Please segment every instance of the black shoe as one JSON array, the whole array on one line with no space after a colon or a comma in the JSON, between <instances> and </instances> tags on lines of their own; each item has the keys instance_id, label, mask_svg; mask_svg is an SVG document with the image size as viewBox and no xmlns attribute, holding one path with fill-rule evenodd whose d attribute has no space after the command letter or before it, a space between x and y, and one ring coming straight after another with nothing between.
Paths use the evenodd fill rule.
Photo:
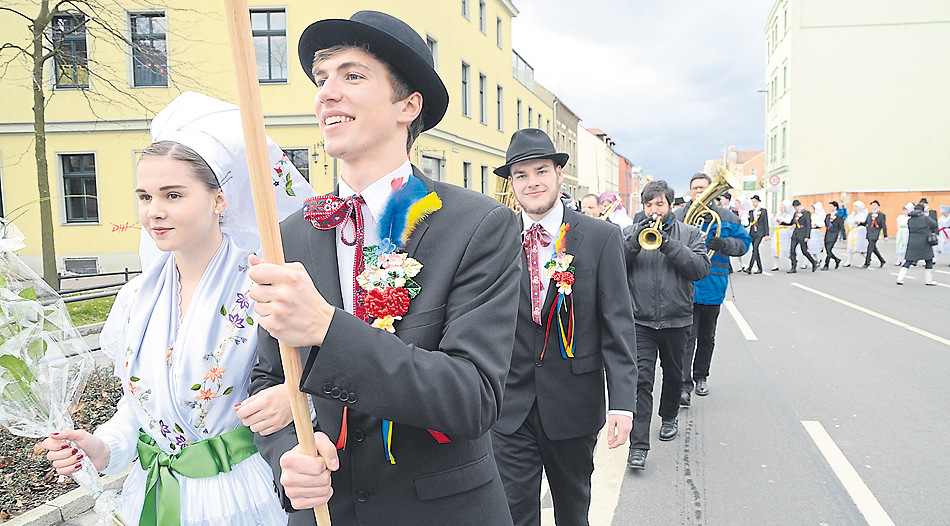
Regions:
<instances>
[{"instance_id":1,"label":"black shoe","mask_svg":"<svg viewBox=\"0 0 950 526\"><path fill-rule=\"evenodd\" d=\"M880 262L880 267L883 268L886 263L887 262L883 259L881 259Z\"/></svg>"},{"instance_id":2,"label":"black shoe","mask_svg":"<svg viewBox=\"0 0 950 526\"><path fill-rule=\"evenodd\" d=\"M705 379L698 379L696 383L695 391L698 396L705 396L709 394L709 389L707 383Z\"/></svg>"},{"instance_id":3,"label":"black shoe","mask_svg":"<svg viewBox=\"0 0 950 526\"><path fill-rule=\"evenodd\" d=\"M829 266L827 264L825 265L821 268L822 271L826 271L829 270Z\"/></svg>"},{"instance_id":4,"label":"black shoe","mask_svg":"<svg viewBox=\"0 0 950 526\"><path fill-rule=\"evenodd\" d=\"M760 269L756 271L752 274L761 274L764 272Z\"/></svg>"},{"instance_id":5,"label":"black shoe","mask_svg":"<svg viewBox=\"0 0 950 526\"><path fill-rule=\"evenodd\" d=\"M869 264L866 264L861 267L862 269L866 269L869 268Z\"/></svg>"},{"instance_id":6,"label":"black shoe","mask_svg":"<svg viewBox=\"0 0 950 526\"><path fill-rule=\"evenodd\" d=\"M678 420L674 418L670 420L663 420L659 433L659 439L662 441L669 441L673 439L677 435L678 431Z\"/></svg>"},{"instance_id":7,"label":"black shoe","mask_svg":"<svg viewBox=\"0 0 950 526\"><path fill-rule=\"evenodd\" d=\"M818 267L818 263L816 262L812 264L812 272L816 271Z\"/></svg>"},{"instance_id":8,"label":"black shoe","mask_svg":"<svg viewBox=\"0 0 950 526\"><path fill-rule=\"evenodd\" d=\"M645 449L630 449L628 454L627 467L631 469L642 470L645 468L645 461L648 451Z\"/></svg>"},{"instance_id":9,"label":"black shoe","mask_svg":"<svg viewBox=\"0 0 950 526\"><path fill-rule=\"evenodd\" d=\"M681 394L680 401L679 403L680 407L689 407L690 405L691 400L691 396L689 392L684 390Z\"/></svg>"},{"instance_id":10,"label":"black shoe","mask_svg":"<svg viewBox=\"0 0 950 526\"><path fill-rule=\"evenodd\" d=\"M779 270L779 267L775 266L777 267L774 267L770 270L774 272Z\"/></svg>"},{"instance_id":11,"label":"black shoe","mask_svg":"<svg viewBox=\"0 0 950 526\"><path fill-rule=\"evenodd\" d=\"M752 274L752 272L751 268L746 268L742 270L742 271L748 274Z\"/></svg>"},{"instance_id":12,"label":"black shoe","mask_svg":"<svg viewBox=\"0 0 950 526\"><path fill-rule=\"evenodd\" d=\"M835 262L835 269L838 269L841 261L842 260L838 259Z\"/></svg>"},{"instance_id":13,"label":"black shoe","mask_svg":"<svg viewBox=\"0 0 950 526\"><path fill-rule=\"evenodd\" d=\"M789 273L797 273L797 269L793 267L793 268L786 272Z\"/></svg>"}]
</instances>

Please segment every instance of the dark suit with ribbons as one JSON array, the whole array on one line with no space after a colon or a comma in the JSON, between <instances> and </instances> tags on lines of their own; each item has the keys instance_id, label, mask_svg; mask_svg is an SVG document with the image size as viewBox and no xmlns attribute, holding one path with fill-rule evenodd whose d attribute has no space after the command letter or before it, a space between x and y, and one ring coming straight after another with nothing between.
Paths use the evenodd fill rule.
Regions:
<instances>
[{"instance_id":1,"label":"dark suit with ribbons","mask_svg":"<svg viewBox=\"0 0 950 526\"><path fill-rule=\"evenodd\" d=\"M791 262L791 271L797 271L797 253L796 249L800 248L802 253L808 261L812 264L813 270L817 267L818 263L808 251L807 246L807 240L811 234L811 213L804 209L796 213L793 223L795 226L791 238L791 245L789 251Z\"/></svg>"},{"instance_id":2,"label":"dark suit with ribbons","mask_svg":"<svg viewBox=\"0 0 950 526\"><path fill-rule=\"evenodd\" d=\"M504 489L495 464L488 432L497 420L514 340L522 251L518 238L517 218L509 210L491 198L452 185L430 181L414 168L415 175L440 197L443 206L422 222L411 236L406 252L424 266L415 279L422 288L401 320L395 322L396 335L375 328L344 311L336 255L336 229L317 230L298 212L280 224L286 260L303 263L320 293L337 308L322 347L300 348L304 368L300 388L311 396L315 412L314 429L321 430L335 443L341 433L341 418L344 406L348 406L348 439L345 449L339 450L341 468L332 474L333 495L328 504L334 525L511 525ZM262 329L259 350L260 362L252 374L251 394L283 382L277 342ZM254 440L280 480L280 456L298 443L293 425L271 435ZM381 437L383 418L393 421L392 453L397 463L388 462ZM312 510L291 513L290 525L314 525ZM429 429L447 434L450 443L438 443ZM278 481L277 490L289 511L290 503Z\"/></svg>"},{"instance_id":3,"label":"dark suit with ribbons","mask_svg":"<svg viewBox=\"0 0 950 526\"><path fill-rule=\"evenodd\" d=\"M882 212L869 212L863 224L867 230L868 248L866 254L865 267L870 265L872 253L878 258L883 267L885 260L879 251L876 245L881 235L886 238L888 237L886 223L886 215Z\"/></svg>"},{"instance_id":4,"label":"dark suit with ribbons","mask_svg":"<svg viewBox=\"0 0 950 526\"><path fill-rule=\"evenodd\" d=\"M770 235L770 229L767 211L760 207L753 210L749 211L749 230L752 240L752 255L747 270L751 272L753 265L758 265L758 272L763 270L759 248L762 240Z\"/></svg>"},{"instance_id":5,"label":"dark suit with ribbons","mask_svg":"<svg viewBox=\"0 0 950 526\"><path fill-rule=\"evenodd\" d=\"M610 410L635 412L637 372L635 353L636 337L632 308L626 283L626 271L620 230L613 224L588 217L565 207L563 221L571 225L566 237L565 253L573 255L575 281L572 287L575 352L574 358L562 358L557 323L548 319L559 289L553 279L548 284L540 325L533 321L531 311L531 289L527 262L522 273L516 340L500 417L492 432L495 455L504 482L515 525L531 525L540 523L540 487L542 464L550 485L557 524L586 525L590 500L590 477L593 470L593 450L598 431L605 425L605 373ZM542 361L541 354L547 337L547 347Z\"/></svg>"}]
</instances>

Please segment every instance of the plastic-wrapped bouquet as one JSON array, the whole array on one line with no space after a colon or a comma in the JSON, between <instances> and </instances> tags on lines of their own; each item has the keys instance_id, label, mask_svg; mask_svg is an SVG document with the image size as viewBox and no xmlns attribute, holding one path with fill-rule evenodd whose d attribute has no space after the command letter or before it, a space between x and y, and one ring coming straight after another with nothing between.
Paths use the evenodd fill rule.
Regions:
<instances>
[{"instance_id":1,"label":"plastic-wrapped bouquet","mask_svg":"<svg viewBox=\"0 0 950 526\"><path fill-rule=\"evenodd\" d=\"M68 410L77 403L93 365L90 350L72 323L62 298L12 252L23 247L23 236L14 225L0 218L0 424L16 435L34 438L44 438L53 432L74 427ZM114 492L104 490L98 475L91 462L86 462L72 477L96 499L96 511L101 515L100 524L124 525L116 510L116 497Z\"/></svg>"}]
</instances>

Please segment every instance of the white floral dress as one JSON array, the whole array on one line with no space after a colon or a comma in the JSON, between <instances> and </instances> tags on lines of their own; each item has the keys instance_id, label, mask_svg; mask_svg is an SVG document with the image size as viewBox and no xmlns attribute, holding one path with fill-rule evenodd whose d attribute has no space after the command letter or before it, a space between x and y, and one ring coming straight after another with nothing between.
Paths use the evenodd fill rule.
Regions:
<instances>
[{"instance_id":1,"label":"white floral dress","mask_svg":"<svg viewBox=\"0 0 950 526\"><path fill-rule=\"evenodd\" d=\"M126 469L136 456L139 429L145 430L165 453L174 454L190 444L237 429L241 424L232 407L246 398L250 369L256 362L257 329L252 301L247 297L249 286L247 252L237 248L225 233L224 241L203 275L186 314L179 323L180 285L173 255L165 252L144 274L127 284L120 292L102 334L102 350L116 360L115 375L122 380L125 391L115 416L97 429L95 434L110 447L111 458L106 473L118 473ZM209 478L192 479L176 474L180 484L181 524L212 526L266 524L285 524L287 519L275 492L272 471L257 452L228 471ZM122 489L121 514L129 524L138 524L145 494L147 473L136 461Z\"/></svg>"}]
</instances>

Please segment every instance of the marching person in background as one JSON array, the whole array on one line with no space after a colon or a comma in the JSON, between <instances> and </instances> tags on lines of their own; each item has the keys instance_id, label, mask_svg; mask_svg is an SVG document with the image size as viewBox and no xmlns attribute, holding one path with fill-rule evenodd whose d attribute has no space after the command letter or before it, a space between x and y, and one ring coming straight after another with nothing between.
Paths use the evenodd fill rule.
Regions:
<instances>
[{"instance_id":1,"label":"marching person in background","mask_svg":"<svg viewBox=\"0 0 950 526\"><path fill-rule=\"evenodd\" d=\"M933 245L928 241L929 237L937 233L937 222L925 212L923 204L918 204L909 214L908 226L909 230L908 246L905 256L905 261L898 274L897 285L903 285L909 267L916 264L919 260L925 260L925 285L936 286L933 276L934 256Z\"/></svg>"},{"instance_id":2,"label":"marching person in background","mask_svg":"<svg viewBox=\"0 0 950 526\"><path fill-rule=\"evenodd\" d=\"M632 220L625 209L618 195L613 190L608 190L599 195L599 201L601 205L602 214L602 218L618 226L622 229L634 224Z\"/></svg>"},{"instance_id":3,"label":"marching person in background","mask_svg":"<svg viewBox=\"0 0 950 526\"><path fill-rule=\"evenodd\" d=\"M897 259L896 266L902 266L905 259L905 255L907 247L909 233L908 224L909 214L914 208L914 204L909 201L902 210L896 219L898 229L895 238L895 251L897 255Z\"/></svg>"},{"instance_id":4,"label":"marching person in background","mask_svg":"<svg viewBox=\"0 0 950 526\"><path fill-rule=\"evenodd\" d=\"M100 337L103 353L115 360L115 375L121 379L125 390L114 416L92 434L76 430L61 431L42 443L61 474L70 474L74 464L90 461L100 471L115 475L132 466L123 486L120 514L126 523L198 526L226 526L236 524L286 524L287 516L273 487L272 473L253 442L253 430L269 435L291 422L290 402L284 385L277 385L246 399L250 371L257 361L258 334L253 300L249 298L248 256L260 249L238 106L188 91L155 116L151 124L152 143L141 153L136 168L136 194L143 235L140 251L143 259L143 273L121 288ZM274 142L267 140L279 218L299 209L313 191ZM64 441L74 441L88 456L79 459Z\"/></svg>"},{"instance_id":5,"label":"marching person in background","mask_svg":"<svg viewBox=\"0 0 950 526\"><path fill-rule=\"evenodd\" d=\"M862 201L855 201L852 205L852 211L848 216L846 220L848 252L844 267L850 267L852 258L855 253L865 253L867 250L867 235L866 228L863 224L867 217L868 213L864 204Z\"/></svg>"},{"instance_id":6,"label":"marching person in background","mask_svg":"<svg viewBox=\"0 0 950 526\"><path fill-rule=\"evenodd\" d=\"M674 211L684 207L688 204L687 203L683 197L677 196L674 200L673 207Z\"/></svg>"},{"instance_id":7,"label":"marching person in background","mask_svg":"<svg viewBox=\"0 0 950 526\"><path fill-rule=\"evenodd\" d=\"M842 220L842 224L846 226L840 230L840 238L843 242L848 240L847 235L848 228L846 223L848 215L847 209L847 205L845 204L843 205L838 205L837 213Z\"/></svg>"},{"instance_id":8,"label":"marching person in background","mask_svg":"<svg viewBox=\"0 0 950 526\"><path fill-rule=\"evenodd\" d=\"M918 204L924 205L923 206L924 213L936 221L937 219L937 215L936 211L930 208L928 202L927 198L921 198Z\"/></svg>"},{"instance_id":9,"label":"marching person in background","mask_svg":"<svg viewBox=\"0 0 950 526\"><path fill-rule=\"evenodd\" d=\"M612 225L565 208L554 196L569 154L557 152L549 137L538 128L515 131L506 155L506 164L493 171L508 180L523 210L520 216L523 244L527 257L522 275L520 302L514 349L498 421L492 429L492 446L515 526L528 526L540 523L541 477L545 472L553 500L557 524L588 525L594 447L598 433L607 420L607 447L613 449L626 443L636 405L637 376L632 305L623 284L626 277L621 231Z\"/></svg>"},{"instance_id":10,"label":"marching person in background","mask_svg":"<svg viewBox=\"0 0 950 526\"><path fill-rule=\"evenodd\" d=\"M790 248L791 268L788 273L797 273L797 249L800 249L805 258L811 263L813 272L817 269L818 263L807 250L807 245L811 231L811 215L809 211L805 210L798 198L791 203L795 210L794 220L793 221L795 226L792 235L792 245Z\"/></svg>"},{"instance_id":11,"label":"marching person in background","mask_svg":"<svg viewBox=\"0 0 950 526\"><path fill-rule=\"evenodd\" d=\"M834 255L833 249L843 228L844 222L840 214L838 214L839 206L836 201L830 201L830 206L834 208L825 216L824 221L825 228L824 237L824 246L826 254L825 263L821 270L828 270L830 261L834 259L836 270L839 266L841 259Z\"/></svg>"},{"instance_id":12,"label":"marching person in background","mask_svg":"<svg viewBox=\"0 0 950 526\"><path fill-rule=\"evenodd\" d=\"M759 246L761 242L769 240L770 229L767 209L761 206L761 201L758 195L753 195L750 201L753 207L748 214L749 231L752 241L752 254L748 266L742 270L748 274L753 274L752 266L757 264L758 268L754 273L760 275L763 271Z\"/></svg>"},{"instance_id":13,"label":"marching person in background","mask_svg":"<svg viewBox=\"0 0 950 526\"><path fill-rule=\"evenodd\" d=\"M636 331L638 377L637 406L627 465L632 469L644 469L647 453L650 448L650 427L653 411L653 394L657 357L663 370L659 412L662 422L659 438L664 441L672 440L678 432L677 412L682 385L683 360L692 321L694 282L705 277L710 267L703 235L697 228L682 223L671 213L670 204L674 197L673 189L659 179L646 184L641 193L645 209L636 215L634 224L623 231L627 266L627 280L633 306ZM644 229L653 227L658 218L660 222L660 246L653 250L643 248L639 238Z\"/></svg>"},{"instance_id":14,"label":"marching person in background","mask_svg":"<svg viewBox=\"0 0 950 526\"><path fill-rule=\"evenodd\" d=\"M790 253L792 232L794 225L794 213L791 200L785 199L779 205L779 213L774 216L773 221L775 226L773 236L772 252L774 257L774 263L772 271L779 271L778 261L782 258L788 258Z\"/></svg>"},{"instance_id":15,"label":"marching person in background","mask_svg":"<svg viewBox=\"0 0 950 526\"><path fill-rule=\"evenodd\" d=\"M941 216L937 219L938 227L938 252L945 254L950 254L950 206L944 205L940 205Z\"/></svg>"},{"instance_id":16,"label":"marching person in background","mask_svg":"<svg viewBox=\"0 0 950 526\"><path fill-rule=\"evenodd\" d=\"M823 236L825 213L821 202L816 202L812 207L812 217L811 219L812 227L809 239L807 243L807 247L808 251L816 261L821 261L820 255L824 246L824 236ZM803 264L803 269L806 268Z\"/></svg>"},{"instance_id":17,"label":"marching person in background","mask_svg":"<svg viewBox=\"0 0 950 526\"><path fill-rule=\"evenodd\" d=\"M873 200L870 204L871 211L866 218L863 224L867 230L867 236L868 246L867 248L865 262L862 268L868 268L870 265L872 253L879 259L880 267L884 266L886 262L877 247L877 242L882 233L884 241L888 240L886 220L885 214L879 210L880 204L877 200Z\"/></svg>"}]
</instances>

